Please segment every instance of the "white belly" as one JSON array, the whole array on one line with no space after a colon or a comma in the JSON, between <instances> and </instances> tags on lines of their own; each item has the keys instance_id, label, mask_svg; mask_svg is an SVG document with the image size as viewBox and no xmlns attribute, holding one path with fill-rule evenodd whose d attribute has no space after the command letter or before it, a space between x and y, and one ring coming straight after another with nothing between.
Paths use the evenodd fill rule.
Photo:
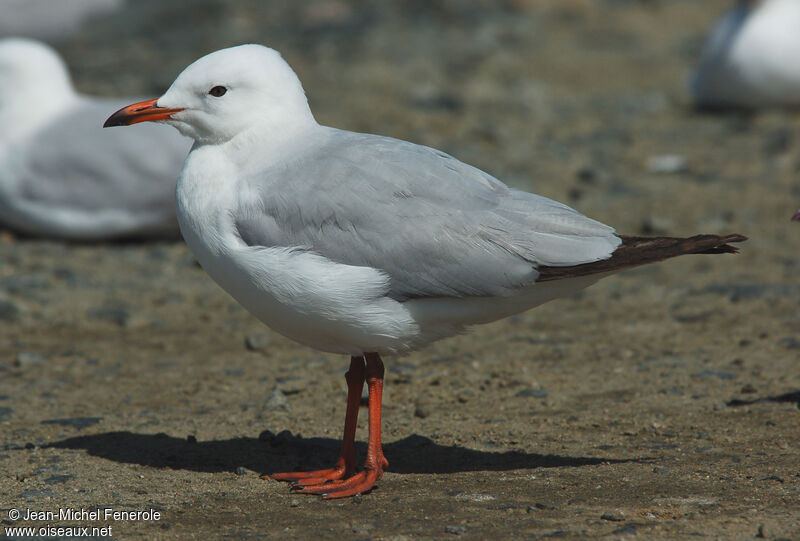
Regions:
<instances>
[{"instance_id":1,"label":"white belly","mask_svg":"<svg viewBox=\"0 0 800 541\"><path fill-rule=\"evenodd\" d=\"M181 224L184 237L192 252L209 275L245 308L273 330L296 341L323 351L356 355L368 352L391 354L407 351L417 345L420 328L403 305L385 296L388 289L388 278L375 269L337 264L318 255L295 249L278 247L251 247L231 238L221 250L211 246Z\"/></svg>"}]
</instances>

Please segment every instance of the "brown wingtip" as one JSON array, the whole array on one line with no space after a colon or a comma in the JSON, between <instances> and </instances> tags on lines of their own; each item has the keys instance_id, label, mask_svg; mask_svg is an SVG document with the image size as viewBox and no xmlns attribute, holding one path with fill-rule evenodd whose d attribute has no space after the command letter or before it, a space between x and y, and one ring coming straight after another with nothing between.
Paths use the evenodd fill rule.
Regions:
<instances>
[{"instance_id":1,"label":"brown wingtip","mask_svg":"<svg viewBox=\"0 0 800 541\"><path fill-rule=\"evenodd\" d=\"M686 253L707 254L728 253L739 254L739 248L735 246L732 246L728 243L737 243L747 241L749 237L739 234L731 234L726 236L706 235L699 235L685 240L713 238L714 240L715 237L720 244L701 251L691 252Z\"/></svg>"},{"instance_id":2,"label":"brown wingtip","mask_svg":"<svg viewBox=\"0 0 800 541\"><path fill-rule=\"evenodd\" d=\"M566 267L539 267L539 282L602 273L612 272L656 262L682 255L695 254L708 254L739 253L739 248L730 244L748 241L746 236L739 234L722 235L698 235L686 238L666 237L641 237L620 235L622 242L609 259L586 264Z\"/></svg>"}]
</instances>

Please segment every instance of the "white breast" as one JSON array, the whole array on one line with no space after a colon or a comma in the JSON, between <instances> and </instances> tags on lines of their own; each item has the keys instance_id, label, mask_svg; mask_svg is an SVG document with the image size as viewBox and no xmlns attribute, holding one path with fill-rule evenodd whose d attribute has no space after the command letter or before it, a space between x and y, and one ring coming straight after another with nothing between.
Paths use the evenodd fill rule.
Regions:
<instances>
[{"instance_id":1,"label":"white breast","mask_svg":"<svg viewBox=\"0 0 800 541\"><path fill-rule=\"evenodd\" d=\"M191 251L209 275L244 307L272 329L296 341L324 351L357 355L367 351L388 354L406 351L416 344L419 328L403 305L385 296L388 289L388 277L373 268L342 265L297 247L254 247L246 245L236 233L229 210L238 204L238 197L248 197L246 192L222 179L236 179L236 174L224 160L218 160L211 152L201 149L192 152L179 181L177 194L178 218L184 238Z\"/></svg>"}]
</instances>

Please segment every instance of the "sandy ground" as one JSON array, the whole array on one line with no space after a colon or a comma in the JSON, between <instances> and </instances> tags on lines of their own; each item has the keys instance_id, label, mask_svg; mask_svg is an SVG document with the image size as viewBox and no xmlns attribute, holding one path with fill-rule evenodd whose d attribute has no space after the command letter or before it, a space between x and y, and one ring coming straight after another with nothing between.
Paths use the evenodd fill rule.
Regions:
<instances>
[{"instance_id":1,"label":"sandy ground","mask_svg":"<svg viewBox=\"0 0 800 541\"><path fill-rule=\"evenodd\" d=\"M285 485L258 479L261 472L326 466L336 458L344 411L346 358L314 352L267 330L211 282L181 243L82 246L0 237L0 515L3 526L110 526L118 539L531 539L549 537L568 539L800 539L800 225L788 221L800 203L800 117L795 113L700 115L688 106L685 83L705 30L727 1L535 0L381 3L329 0L293 3L204 0L188 12L181 1L136 0L123 11L94 21L81 34L59 43L82 90L105 94L158 95L186 63L211 50L240 42L261 42L281 49L303 79L318 120L338 127L387 134L444 149L518 187L554 197L629 234L744 233L751 238L737 256L692 256L610 277L584 292L387 363L383 437L390 469L371 494L333 503L290 493ZM158 511L160 520L58 520L59 508ZM56 512L56 519L11 521L9 509Z\"/></svg>"}]
</instances>

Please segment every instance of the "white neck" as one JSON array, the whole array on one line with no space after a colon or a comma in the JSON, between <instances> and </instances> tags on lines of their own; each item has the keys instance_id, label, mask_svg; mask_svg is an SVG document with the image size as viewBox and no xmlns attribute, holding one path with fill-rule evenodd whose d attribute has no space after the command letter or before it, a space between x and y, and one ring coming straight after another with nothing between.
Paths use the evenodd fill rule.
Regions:
<instances>
[{"instance_id":1,"label":"white neck","mask_svg":"<svg viewBox=\"0 0 800 541\"><path fill-rule=\"evenodd\" d=\"M196 141L195 148L200 148L206 146L216 147L238 166L242 172L246 172L248 164L258 163L259 160L254 161L250 158L255 154L267 159L266 163L283 161L291 156L293 148L299 148L297 141L311 137L322 128L316 121L308 108L306 114L301 114L294 112L291 118L291 122L271 122L255 125L250 129L242 131L227 141L216 143L204 143L200 141ZM266 162L260 161L262 167Z\"/></svg>"}]
</instances>

